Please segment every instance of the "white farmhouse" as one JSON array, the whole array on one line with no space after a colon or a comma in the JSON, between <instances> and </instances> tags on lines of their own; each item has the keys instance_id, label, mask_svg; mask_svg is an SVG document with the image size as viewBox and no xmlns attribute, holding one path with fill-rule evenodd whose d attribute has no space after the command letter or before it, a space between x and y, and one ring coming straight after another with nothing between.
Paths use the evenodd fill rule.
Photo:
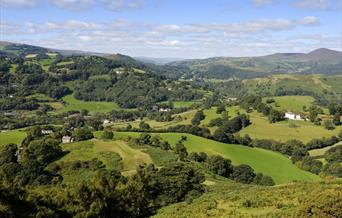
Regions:
<instances>
[{"instance_id":1,"label":"white farmhouse","mask_svg":"<svg viewBox=\"0 0 342 218\"><path fill-rule=\"evenodd\" d=\"M70 136L63 136L62 139L62 143L70 143L74 141L74 140L75 139Z\"/></svg>"},{"instance_id":2,"label":"white farmhouse","mask_svg":"<svg viewBox=\"0 0 342 218\"><path fill-rule=\"evenodd\" d=\"M110 120L106 119L103 121L103 125L110 124L112 122Z\"/></svg>"},{"instance_id":3,"label":"white farmhouse","mask_svg":"<svg viewBox=\"0 0 342 218\"><path fill-rule=\"evenodd\" d=\"M41 130L41 134L46 135L51 134L54 132L51 130Z\"/></svg>"},{"instance_id":4,"label":"white farmhouse","mask_svg":"<svg viewBox=\"0 0 342 218\"><path fill-rule=\"evenodd\" d=\"M300 114L296 114L291 112L286 112L285 114L285 118L288 118L290 120L304 120L302 119Z\"/></svg>"},{"instance_id":5,"label":"white farmhouse","mask_svg":"<svg viewBox=\"0 0 342 218\"><path fill-rule=\"evenodd\" d=\"M172 110L169 108L161 108L160 107L159 112L170 112Z\"/></svg>"}]
</instances>

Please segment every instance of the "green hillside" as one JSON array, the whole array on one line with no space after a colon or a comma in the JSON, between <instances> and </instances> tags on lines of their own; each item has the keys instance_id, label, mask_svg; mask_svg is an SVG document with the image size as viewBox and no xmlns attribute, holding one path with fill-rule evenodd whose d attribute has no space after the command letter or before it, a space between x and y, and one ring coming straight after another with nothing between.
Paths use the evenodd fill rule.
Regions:
<instances>
[{"instance_id":1,"label":"green hillside","mask_svg":"<svg viewBox=\"0 0 342 218\"><path fill-rule=\"evenodd\" d=\"M267 99L274 99L275 102L270 105L273 107L274 107L279 110L297 112L301 112L303 111L303 107L309 108L312 103L314 102L314 98L310 96L275 96L277 97L272 97L264 98L263 100L265 103Z\"/></svg>"},{"instance_id":2,"label":"green hillside","mask_svg":"<svg viewBox=\"0 0 342 218\"><path fill-rule=\"evenodd\" d=\"M248 134L253 138L264 139L272 139L282 141L286 141L292 139L296 139L301 141L305 143L313 139L332 136L336 136L342 129L342 127L340 126L333 130L327 130L322 126L318 126L308 121L284 121L273 124L270 123L267 118L262 116L256 112L254 112L249 114L252 124L247 127L243 129L239 132L241 135ZM292 122L295 126L291 125Z\"/></svg>"},{"instance_id":3,"label":"green hillside","mask_svg":"<svg viewBox=\"0 0 342 218\"><path fill-rule=\"evenodd\" d=\"M0 147L7 144L11 143L15 143L15 144L19 145L26 136L26 132L22 130L12 130L8 131L0 132Z\"/></svg>"},{"instance_id":4,"label":"green hillside","mask_svg":"<svg viewBox=\"0 0 342 218\"><path fill-rule=\"evenodd\" d=\"M70 110L80 110L84 109L88 110L92 113L100 112L104 113L116 109L120 108L119 107L116 103L112 102L108 102L88 101L84 101L76 99L73 95L70 95L63 97L63 101L67 104L59 110L56 112L61 113L66 112Z\"/></svg>"},{"instance_id":5,"label":"green hillside","mask_svg":"<svg viewBox=\"0 0 342 218\"><path fill-rule=\"evenodd\" d=\"M63 149L70 152L58 161L92 160L93 158L97 158L105 164L107 168L112 169L117 169L117 164L114 160L117 153L122 159L123 165L123 171L135 170L137 165L142 164L148 164L153 162L150 156L140 150L131 148L125 141L104 141L96 139L92 140L72 143L63 145Z\"/></svg>"},{"instance_id":6,"label":"green hillside","mask_svg":"<svg viewBox=\"0 0 342 218\"><path fill-rule=\"evenodd\" d=\"M186 135L188 139L184 143L189 152L204 152L210 155L220 155L232 160L233 164L247 164L249 165L258 172L261 172L272 177L277 184L289 182L296 180L303 180L310 181L319 179L318 176L302 170L293 165L289 159L282 155L275 152L270 151L258 148L251 148L246 146L227 144L192 135L179 133L161 133L160 136L171 143L171 145L175 145L180 139L182 135ZM118 137L124 137L131 136L135 137L139 136L139 133L123 132L117 132L114 134Z\"/></svg>"},{"instance_id":7,"label":"green hillside","mask_svg":"<svg viewBox=\"0 0 342 218\"><path fill-rule=\"evenodd\" d=\"M328 217L329 211L334 211L339 214L342 196L341 188L342 181L338 180L321 182L299 182L283 185L276 186L271 188L258 186L244 185L226 181L216 181L208 181L207 192L190 203L186 202L179 203L168 206L159 210L157 214L152 217L159 218L172 218L177 217L190 218L195 217L199 218L214 217L306 217Z\"/></svg>"}]
</instances>

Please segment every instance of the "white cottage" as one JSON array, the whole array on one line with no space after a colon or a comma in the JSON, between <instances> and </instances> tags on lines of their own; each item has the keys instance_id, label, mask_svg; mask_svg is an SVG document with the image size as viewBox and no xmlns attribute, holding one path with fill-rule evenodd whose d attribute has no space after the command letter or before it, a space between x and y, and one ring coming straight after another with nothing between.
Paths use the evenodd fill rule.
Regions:
<instances>
[{"instance_id":1,"label":"white cottage","mask_svg":"<svg viewBox=\"0 0 342 218\"><path fill-rule=\"evenodd\" d=\"M74 141L74 139L70 136L63 136L62 139L62 143L70 143Z\"/></svg>"},{"instance_id":2,"label":"white cottage","mask_svg":"<svg viewBox=\"0 0 342 218\"><path fill-rule=\"evenodd\" d=\"M286 112L285 114L285 118L289 119L290 120L304 120L302 119L300 114L296 114L291 112Z\"/></svg>"}]
</instances>

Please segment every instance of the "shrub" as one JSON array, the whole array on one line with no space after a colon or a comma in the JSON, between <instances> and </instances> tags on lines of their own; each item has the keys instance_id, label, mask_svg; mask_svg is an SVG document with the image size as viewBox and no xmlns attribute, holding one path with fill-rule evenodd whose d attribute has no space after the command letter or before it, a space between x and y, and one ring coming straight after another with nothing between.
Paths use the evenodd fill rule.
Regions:
<instances>
[{"instance_id":1,"label":"shrub","mask_svg":"<svg viewBox=\"0 0 342 218\"><path fill-rule=\"evenodd\" d=\"M105 139L113 139L114 134L113 133L112 131L105 130L102 135L102 138Z\"/></svg>"}]
</instances>

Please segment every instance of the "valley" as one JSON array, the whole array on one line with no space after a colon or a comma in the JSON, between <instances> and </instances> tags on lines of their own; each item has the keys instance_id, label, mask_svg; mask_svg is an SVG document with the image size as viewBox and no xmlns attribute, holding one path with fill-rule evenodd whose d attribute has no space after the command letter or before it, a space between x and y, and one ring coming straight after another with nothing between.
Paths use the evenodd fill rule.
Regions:
<instances>
[{"instance_id":1,"label":"valley","mask_svg":"<svg viewBox=\"0 0 342 218\"><path fill-rule=\"evenodd\" d=\"M320 50L307 54L299 54L294 58L281 54L250 58L220 58L180 61L158 65L143 62L122 54L106 55L53 50L34 46L1 42L0 63L0 190L12 198L17 186L24 194L18 199L23 205L29 203L34 205L34 210L46 214L82 214L90 217L89 208L111 201L124 202L121 208L107 207L120 212L121 217L185 217L232 216L236 217L275 216L306 216L307 208L318 207L317 214L326 214L321 208L329 204L328 210L337 213L335 207L340 201L342 125L341 121L342 105L342 75L329 68L337 67L340 53L328 50ZM0 212L13 210L17 206L8 201L0 199ZM312 59L328 61L322 65L312 65ZM75 203L73 199L81 199L88 194L90 201L84 206L85 198ZM305 197L322 195L322 200ZM334 196L331 205L327 199L328 195ZM50 192L60 193L50 197Z\"/></svg>"}]
</instances>

